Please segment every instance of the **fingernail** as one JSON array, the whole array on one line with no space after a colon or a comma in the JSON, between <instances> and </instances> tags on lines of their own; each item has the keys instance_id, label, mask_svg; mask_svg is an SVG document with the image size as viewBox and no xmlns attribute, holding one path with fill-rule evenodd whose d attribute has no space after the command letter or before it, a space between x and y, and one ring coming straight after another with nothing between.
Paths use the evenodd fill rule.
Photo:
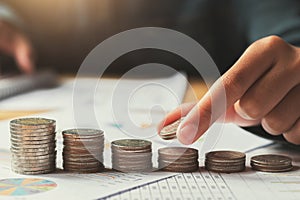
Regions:
<instances>
[{"instance_id":1,"label":"fingernail","mask_svg":"<svg viewBox=\"0 0 300 200\"><path fill-rule=\"evenodd\" d=\"M242 118L248 120L254 120L254 119L250 117L243 111L239 105L235 104L234 103L234 108L236 113Z\"/></svg>"},{"instance_id":2,"label":"fingernail","mask_svg":"<svg viewBox=\"0 0 300 200\"><path fill-rule=\"evenodd\" d=\"M264 130L271 134L275 134L277 132L275 131L274 131L264 119L263 119L261 123L262 126Z\"/></svg>"},{"instance_id":3,"label":"fingernail","mask_svg":"<svg viewBox=\"0 0 300 200\"><path fill-rule=\"evenodd\" d=\"M193 143L194 140L196 136L198 130L198 126L191 124L187 124L189 125L186 125L182 127L180 127L180 128L177 132L177 137L181 143L188 145Z\"/></svg>"}]
</instances>

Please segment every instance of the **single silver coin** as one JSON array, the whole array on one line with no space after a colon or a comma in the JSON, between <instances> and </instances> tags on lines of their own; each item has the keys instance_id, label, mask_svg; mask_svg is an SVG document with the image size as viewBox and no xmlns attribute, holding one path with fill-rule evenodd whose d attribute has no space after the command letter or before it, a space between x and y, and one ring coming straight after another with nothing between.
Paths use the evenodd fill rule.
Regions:
<instances>
[{"instance_id":1,"label":"single silver coin","mask_svg":"<svg viewBox=\"0 0 300 200\"><path fill-rule=\"evenodd\" d=\"M121 140L116 140L111 143L112 148L117 148L125 150L136 150L151 149L152 142L146 140L132 139L123 139Z\"/></svg>"},{"instance_id":2,"label":"single silver coin","mask_svg":"<svg viewBox=\"0 0 300 200\"><path fill-rule=\"evenodd\" d=\"M10 126L11 126L24 129L37 128L46 128L52 126L53 128L56 124L56 121L51 119L41 118L18 118L20 119L15 119L10 121Z\"/></svg>"}]
</instances>

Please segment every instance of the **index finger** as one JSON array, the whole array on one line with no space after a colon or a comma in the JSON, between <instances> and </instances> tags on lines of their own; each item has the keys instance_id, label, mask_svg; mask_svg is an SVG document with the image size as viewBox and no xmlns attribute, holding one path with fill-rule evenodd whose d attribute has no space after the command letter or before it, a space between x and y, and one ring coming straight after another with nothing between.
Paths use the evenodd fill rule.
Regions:
<instances>
[{"instance_id":1,"label":"index finger","mask_svg":"<svg viewBox=\"0 0 300 200\"><path fill-rule=\"evenodd\" d=\"M201 136L210 126L214 122L230 107L238 100L242 97L245 92L250 88L253 83L257 80L276 62L275 57L274 45L277 45L277 37L271 37L267 40L258 41L249 47L235 64L221 77L217 80L204 96L189 113L185 119L180 125L177 132L178 139L184 144L191 144ZM221 106L224 100L222 92L226 94L224 107Z\"/></svg>"}]
</instances>

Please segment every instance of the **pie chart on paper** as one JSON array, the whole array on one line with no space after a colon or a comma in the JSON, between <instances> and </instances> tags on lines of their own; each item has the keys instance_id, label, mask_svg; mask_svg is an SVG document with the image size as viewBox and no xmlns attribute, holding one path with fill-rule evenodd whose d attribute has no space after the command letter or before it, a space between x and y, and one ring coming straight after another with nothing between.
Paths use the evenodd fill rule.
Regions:
<instances>
[{"instance_id":1,"label":"pie chart on paper","mask_svg":"<svg viewBox=\"0 0 300 200\"><path fill-rule=\"evenodd\" d=\"M0 179L0 196L19 196L30 195L45 192L53 189L57 187L56 183L52 181L44 179L32 178L10 178L6 179Z\"/></svg>"}]
</instances>

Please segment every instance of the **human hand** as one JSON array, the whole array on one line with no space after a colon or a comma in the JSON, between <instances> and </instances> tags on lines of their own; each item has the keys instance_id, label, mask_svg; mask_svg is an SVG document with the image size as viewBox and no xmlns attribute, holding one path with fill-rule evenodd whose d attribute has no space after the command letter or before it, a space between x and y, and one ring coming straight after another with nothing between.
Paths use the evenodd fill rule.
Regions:
<instances>
[{"instance_id":1,"label":"human hand","mask_svg":"<svg viewBox=\"0 0 300 200\"><path fill-rule=\"evenodd\" d=\"M32 73L34 70L33 49L31 44L27 37L20 31L19 30L8 23L0 20L0 51L1 51L6 54L11 56L15 59L17 64L21 71L25 72L26 73Z\"/></svg>"},{"instance_id":2,"label":"human hand","mask_svg":"<svg viewBox=\"0 0 300 200\"><path fill-rule=\"evenodd\" d=\"M219 78L208 92L198 103L191 103L182 105L167 115L158 127L158 132L165 126L186 115L184 120L180 125L177 131L177 138L184 144L190 144L196 141L200 136L204 134L211 125L223 116L226 122L232 122L242 126L251 126L261 123L264 129L269 133L273 135L278 135L283 134L286 140L294 144L300 144L300 48L290 45L277 36L269 36L253 43L244 53L239 59L224 75ZM223 86L226 92L226 113L212 113L212 98L216 103L220 97L220 90Z\"/></svg>"}]
</instances>

